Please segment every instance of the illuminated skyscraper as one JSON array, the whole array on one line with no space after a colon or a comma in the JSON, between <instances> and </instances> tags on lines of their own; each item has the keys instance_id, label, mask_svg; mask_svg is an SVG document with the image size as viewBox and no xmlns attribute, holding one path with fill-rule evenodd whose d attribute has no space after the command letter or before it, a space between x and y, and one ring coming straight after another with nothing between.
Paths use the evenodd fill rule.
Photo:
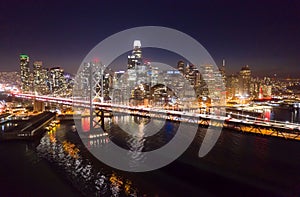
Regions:
<instances>
[{"instance_id":1,"label":"illuminated skyscraper","mask_svg":"<svg viewBox=\"0 0 300 197\"><path fill-rule=\"evenodd\" d=\"M160 73L159 68L155 66L151 66L150 69L150 82L151 86L157 85L158 83L158 78Z\"/></svg>"},{"instance_id":2,"label":"illuminated skyscraper","mask_svg":"<svg viewBox=\"0 0 300 197\"><path fill-rule=\"evenodd\" d=\"M142 64L142 58L141 43L139 40L135 40L133 45L133 49L132 54L128 56L128 66L127 64L128 71L127 69L128 75L128 82L130 87L133 87L137 85L138 71L138 66Z\"/></svg>"},{"instance_id":3,"label":"illuminated skyscraper","mask_svg":"<svg viewBox=\"0 0 300 197\"><path fill-rule=\"evenodd\" d=\"M50 80L49 78L50 84L50 89L51 93L55 96L63 96L64 93L65 95L66 89L66 81L64 75L64 70L62 68L58 67L54 67L50 69Z\"/></svg>"},{"instance_id":4,"label":"illuminated skyscraper","mask_svg":"<svg viewBox=\"0 0 300 197\"><path fill-rule=\"evenodd\" d=\"M46 84L47 80L47 72L42 66L42 61L35 61L33 64L33 89L35 93L40 94L46 94L47 88Z\"/></svg>"},{"instance_id":5,"label":"illuminated skyscraper","mask_svg":"<svg viewBox=\"0 0 300 197\"><path fill-rule=\"evenodd\" d=\"M128 56L128 64L127 68L128 78L127 92L130 92L131 98L131 99L140 101L136 103L142 103L145 99L149 97L149 88L151 79L150 74L151 73L150 68L150 64L144 64L143 62L142 55L141 44L140 40L135 40L133 44L133 47L132 54Z\"/></svg>"},{"instance_id":6,"label":"illuminated skyscraper","mask_svg":"<svg viewBox=\"0 0 300 197\"><path fill-rule=\"evenodd\" d=\"M202 95L205 96L209 96L211 100L211 104L214 105L222 105L223 107L225 100L225 86L222 77L221 73L218 68L214 67L216 66L211 65L207 64L209 65L203 65L201 75L202 73L205 85L205 86L202 87Z\"/></svg>"},{"instance_id":7,"label":"illuminated skyscraper","mask_svg":"<svg viewBox=\"0 0 300 197\"><path fill-rule=\"evenodd\" d=\"M245 97L249 97L250 95L250 91L251 75L251 71L248 65L247 65L243 67L242 68L239 73L239 95Z\"/></svg>"},{"instance_id":8,"label":"illuminated skyscraper","mask_svg":"<svg viewBox=\"0 0 300 197\"><path fill-rule=\"evenodd\" d=\"M226 70L225 63L225 59L223 59L222 63L222 67L221 65L220 70L224 84L226 83Z\"/></svg>"},{"instance_id":9,"label":"illuminated skyscraper","mask_svg":"<svg viewBox=\"0 0 300 197\"><path fill-rule=\"evenodd\" d=\"M238 75L234 74L233 74L229 76L228 77L226 82L227 92L227 97L230 99L234 99L237 94L238 94L239 86L239 79Z\"/></svg>"},{"instance_id":10,"label":"illuminated skyscraper","mask_svg":"<svg viewBox=\"0 0 300 197\"><path fill-rule=\"evenodd\" d=\"M183 76L185 73L185 65L184 60L183 62L182 60L177 63L177 68L181 73Z\"/></svg>"},{"instance_id":11,"label":"illuminated skyscraper","mask_svg":"<svg viewBox=\"0 0 300 197\"><path fill-rule=\"evenodd\" d=\"M25 55L26 54L21 54L20 57L20 70L21 84L21 88L22 92L29 92L30 90L30 73L29 60L29 56Z\"/></svg>"},{"instance_id":12,"label":"illuminated skyscraper","mask_svg":"<svg viewBox=\"0 0 300 197\"><path fill-rule=\"evenodd\" d=\"M137 65L141 65L142 63L142 57L141 44L140 40L135 40L133 46L133 48L132 55L128 56L128 69L135 69Z\"/></svg>"},{"instance_id":13,"label":"illuminated skyscraper","mask_svg":"<svg viewBox=\"0 0 300 197\"><path fill-rule=\"evenodd\" d=\"M194 86L196 81L196 76L197 68L192 64L187 64L187 66L185 70L185 76L188 81L189 81L192 86Z\"/></svg>"}]
</instances>

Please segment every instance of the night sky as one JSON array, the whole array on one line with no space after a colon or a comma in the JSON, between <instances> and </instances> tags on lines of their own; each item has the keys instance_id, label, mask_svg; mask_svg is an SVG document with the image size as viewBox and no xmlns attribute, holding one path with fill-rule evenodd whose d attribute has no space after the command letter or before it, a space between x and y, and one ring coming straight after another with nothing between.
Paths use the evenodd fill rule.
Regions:
<instances>
[{"instance_id":1,"label":"night sky","mask_svg":"<svg viewBox=\"0 0 300 197\"><path fill-rule=\"evenodd\" d=\"M232 1L228 0L218 1L211 0L203 1L191 1L187 0L181 1L163 0L157 1L153 0L127 1L123 0L117 1L112 0L84 1L65 0L57 1L29 0L0 0L0 65L1 71L12 71L19 70L19 62L18 57L20 53L29 54L31 61L42 60L45 66L49 67L58 65L64 68L68 72L75 73L82 60L91 49L106 37L123 30L134 27L150 25L170 27L181 31L193 37L204 46L215 60L217 64L221 66L222 58L226 59L226 65L229 73L238 71L242 66L248 64L256 75L271 75L275 73L279 76L300 77L300 0L274 0L266 1L260 0L246 1Z\"/></svg>"}]
</instances>

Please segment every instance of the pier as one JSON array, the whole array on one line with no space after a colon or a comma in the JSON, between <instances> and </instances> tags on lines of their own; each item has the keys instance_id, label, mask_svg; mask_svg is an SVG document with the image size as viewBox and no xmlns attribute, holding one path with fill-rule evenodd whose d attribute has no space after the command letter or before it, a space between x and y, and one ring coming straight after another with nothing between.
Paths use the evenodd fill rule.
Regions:
<instances>
[{"instance_id":1,"label":"pier","mask_svg":"<svg viewBox=\"0 0 300 197\"><path fill-rule=\"evenodd\" d=\"M48 123L56 118L56 114L51 112L44 112L37 115L32 116L27 120L20 120L16 122L19 122L14 125L17 125L8 129L4 132L1 132L0 136L0 140L2 141L9 140L33 140L37 138L42 135L45 130L45 128Z\"/></svg>"}]
</instances>

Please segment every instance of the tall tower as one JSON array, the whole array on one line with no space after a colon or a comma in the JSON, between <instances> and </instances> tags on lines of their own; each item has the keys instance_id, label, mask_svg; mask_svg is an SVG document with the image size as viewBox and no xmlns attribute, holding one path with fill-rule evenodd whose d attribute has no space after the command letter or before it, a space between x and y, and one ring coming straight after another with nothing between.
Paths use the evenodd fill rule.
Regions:
<instances>
[{"instance_id":1,"label":"tall tower","mask_svg":"<svg viewBox=\"0 0 300 197\"><path fill-rule=\"evenodd\" d=\"M141 41L139 40L135 40L133 46L133 50L132 54L137 58L141 59L142 57L141 45Z\"/></svg>"},{"instance_id":2,"label":"tall tower","mask_svg":"<svg viewBox=\"0 0 300 197\"><path fill-rule=\"evenodd\" d=\"M184 61L180 60L179 62L178 60L177 67L178 71L179 70L182 75L185 75L185 65Z\"/></svg>"},{"instance_id":3,"label":"tall tower","mask_svg":"<svg viewBox=\"0 0 300 197\"><path fill-rule=\"evenodd\" d=\"M196 79L198 70L197 69L193 64L187 64L185 71L185 77L190 83L193 87L196 85Z\"/></svg>"},{"instance_id":4,"label":"tall tower","mask_svg":"<svg viewBox=\"0 0 300 197\"><path fill-rule=\"evenodd\" d=\"M30 73L29 60L29 56L25 55L26 54L21 54L20 57L20 69L21 85L21 89L23 93L29 92L30 90Z\"/></svg>"},{"instance_id":5,"label":"tall tower","mask_svg":"<svg viewBox=\"0 0 300 197\"><path fill-rule=\"evenodd\" d=\"M42 84L45 79L43 79L42 74L43 76L42 67L42 62L40 61L35 61L33 64L33 88L34 92L39 93L40 93L40 89Z\"/></svg>"},{"instance_id":6,"label":"tall tower","mask_svg":"<svg viewBox=\"0 0 300 197\"><path fill-rule=\"evenodd\" d=\"M133 47L132 54L128 56L128 71L127 69L128 77L128 86L126 91L131 93L130 94L130 98L132 99L134 105L138 104L143 104L143 103L149 96L150 87L149 85L151 80L150 77L150 64L145 64L143 63L141 46L141 41L139 40L135 40L133 44Z\"/></svg>"},{"instance_id":7,"label":"tall tower","mask_svg":"<svg viewBox=\"0 0 300 197\"><path fill-rule=\"evenodd\" d=\"M62 68L58 67L52 67L50 70L50 87L51 93L55 96L63 96L64 93L65 95L66 87L66 81L64 75L64 70Z\"/></svg>"},{"instance_id":8,"label":"tall tower","mask_svg":"<svg viewBox=\"0 0 300 197\"><path fill-rule=\"evenodd\" d=\"M226 70L225 63L225 59L222 60L222 65L220 69L220 70L224 84L226 83Z\"/></svg>"},{"instance_id":9,"label":"tall tower","mask_svg":"<svg viewBox=\"0 0 300 197\"><path fill-rule=\"evenodd\" d=\"M139 40L135 40L133 45L133 49L132 54L131 56L128 56L128 69L135 69L136 67L137 66L142 64L142 56L141 45L141 41Z\"/></svg>"},{"instance_id":10,"label":"tall tower","mask_svg":"<svg viewBox=\"0 0 300 197\"><path fill-rule=\"evenodd\" d=\"M239 94L240 96L249 97L250 95L250 91L251 75L251 71L248 65L247 65L243 67L242 68L239 73Z\"/></svg>"},{"instance_id":11,"label":"tall tower","mask_svg":"<svg viewBox=\"0 0 300 197\"><path fill-rule=\"evenodd\" d=\"M240 93L238 92L239 88L239 76L236 74L232 74L230 75L229 75L226 82L227 92L227 97L231 99L235 99L236 94Z\"/></svg>"},{"instance_id":12,"label":"tall tower","mask_svg":"<svg viewBox=\"0 0 300 197\"><path fill-rule=\"evenodd\" d=\"M47 94L48 93L48 89L47 85L48 81L48 73L47 69L43 68L43 64L42 61L35 61L33 64L33 91L38 94L41 95Z\"/></svg>"}]
</instances>

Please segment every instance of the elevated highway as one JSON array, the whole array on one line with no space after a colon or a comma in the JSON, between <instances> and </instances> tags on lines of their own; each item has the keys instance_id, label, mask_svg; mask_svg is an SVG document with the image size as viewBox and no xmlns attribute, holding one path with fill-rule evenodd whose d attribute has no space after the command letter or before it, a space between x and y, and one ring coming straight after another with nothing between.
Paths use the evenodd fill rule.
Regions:
<instances>
[{"instance_id":1,"label":"elevated highway","mask_svg":"<svg viewBox=\"0 0 300 197\"><path fill-rule=\"evenodd\" d=\"M108 111L116 115L126 114L146 117L150 117L196 124L206 127L210 126L217 127L221 127L249 133L280 137L288 139L300 140L300 124L278 121L265 120L260 118L247 115L241 115L241 114L221 112L214 114L208 114L198 113L194 110L190 111L181 111L169 110L158 108L154 108L138 106L132 106L117 104L97 102L92 102L92 108L96 110ZM23 98L36 100L44 102L48 102L86 108L90 108L90 102L82 100L75 100L71 98L63 98L47 96L40 96L28 94L16 94L15 96ZM232 118L234 117L240 117L238 118Z\"/></svg>"}]
</instances>

